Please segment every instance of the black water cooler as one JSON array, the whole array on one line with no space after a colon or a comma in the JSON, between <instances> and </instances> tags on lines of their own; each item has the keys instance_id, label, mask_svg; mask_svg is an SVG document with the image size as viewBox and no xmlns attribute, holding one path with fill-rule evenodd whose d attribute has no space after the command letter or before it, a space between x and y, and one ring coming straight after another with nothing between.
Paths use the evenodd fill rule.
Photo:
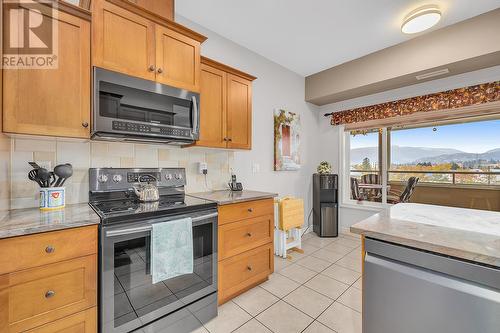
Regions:
<instances>
[{"instance_id":1,"label":"black water cooler","mask_svg":"<svg viewBox=\"0 0 500 333\"><path fill-rule=\"evenodd\" d=\"M313 230L319 237L338 237L338 175L334 174L313 174Z\"/></svg>"}]
</instances>

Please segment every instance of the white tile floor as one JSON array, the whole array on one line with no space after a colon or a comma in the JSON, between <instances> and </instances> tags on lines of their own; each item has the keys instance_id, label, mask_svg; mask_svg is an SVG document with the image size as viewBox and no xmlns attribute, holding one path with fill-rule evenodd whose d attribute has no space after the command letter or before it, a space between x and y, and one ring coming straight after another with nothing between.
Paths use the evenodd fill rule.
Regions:
<instances>
[{"instance_id":1,"label":"white tile floor","mask_svg":"<svg viewBox=\"0 0 500 333\"><path fill-rule=\"evenodd\" d=\"M275 257L275 272L268 281L252 289L219 307L219 316L204 325L197 333L227 333L232 332L267 333L271 332L280 333L333 333L361 333L361 244L359 236L352 234L342 234L337 238L320 238L311 232L304 236L303 243L304 255L292 253L292 260L287 260Z\"/></svg>"}]
</instances>

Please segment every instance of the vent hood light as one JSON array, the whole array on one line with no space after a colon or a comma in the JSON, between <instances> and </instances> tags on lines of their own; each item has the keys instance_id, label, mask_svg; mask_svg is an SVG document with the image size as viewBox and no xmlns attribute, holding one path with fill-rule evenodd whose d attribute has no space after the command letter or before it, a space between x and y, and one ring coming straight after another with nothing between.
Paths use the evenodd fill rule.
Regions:
<instances>
[{"instance_id":1,"label":"vent hood light","mask_svg":"<svg viewBox=\"0 0 500 333\"><path fill-rule=\"evenodd\" d=\"M418 75L416 77L417 80L421 80L433 77L442 75L447 74L449 73L449 69L447 68L443 69L430 72Z\"/></svg>"},{"instance_id":2,"label":"vent hood light","mask_svg":"<svg viewBox=\"0 0 500 333\"><path fill-rule=\"evenodd\" d=\"M426 6L420 7L409 13L405 18L401 27L402 32L406 34L412 34L421 32L426 30L438 23L441 18L441 12L437 6L433 5L428 5Z\"/></svg>"}]
</instances>

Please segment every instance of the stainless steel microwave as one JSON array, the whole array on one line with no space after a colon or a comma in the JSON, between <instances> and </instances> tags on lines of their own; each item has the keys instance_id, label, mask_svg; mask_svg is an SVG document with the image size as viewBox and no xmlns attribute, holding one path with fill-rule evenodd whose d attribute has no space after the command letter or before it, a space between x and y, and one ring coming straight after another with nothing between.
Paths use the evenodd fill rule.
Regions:
<instances>
[{"instance_id":1,"label":"stainless steel microwave","mask_svg":"<svg viewBox=\"0 0 500 333\"><path fill-rule=\"evenodd\" d=\"M91 135L92 139L99 140L127 141L161 143L184 145L192 143L199 138L199 94L185 90L111 71L100 68L94 67L93 74L93 117Z\"/></svg>"}]
</instances>

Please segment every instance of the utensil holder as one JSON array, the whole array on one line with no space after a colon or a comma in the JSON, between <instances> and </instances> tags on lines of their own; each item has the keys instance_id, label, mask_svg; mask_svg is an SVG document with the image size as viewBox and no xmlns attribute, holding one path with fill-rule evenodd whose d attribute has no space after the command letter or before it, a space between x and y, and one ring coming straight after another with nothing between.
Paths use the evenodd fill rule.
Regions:
<instances>
[{"instance_id":1,"label":"utensil holder","mask_svg":"<svg viewBox=\"0 0 500 333\"><path fill-rule=\"evenodd\" d=\"M51 187L47 188L40 188L40 196L39 200L40 204L39 206L41 210L51 210L63 208L65 207L65 187Z\"/></svg>"}]
</instances>

